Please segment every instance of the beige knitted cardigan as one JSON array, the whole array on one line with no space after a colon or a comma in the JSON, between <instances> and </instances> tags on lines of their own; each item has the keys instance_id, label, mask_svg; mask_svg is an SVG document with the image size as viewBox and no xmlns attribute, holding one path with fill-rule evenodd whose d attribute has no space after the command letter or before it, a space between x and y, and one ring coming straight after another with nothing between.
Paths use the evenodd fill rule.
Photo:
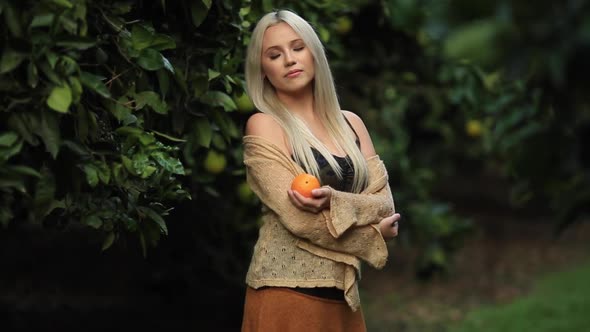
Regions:
<instances>
[{"instance_id":1,"label":"beige knitted cardigan","mask_svg":"<svg viewBox=\"0 0 590 332\"><path fill-rule=\"evenodd\" d=\"M357 283L360 278L361 259L371 266L380 269L385 265L388 254L386 244L377 226L378 222L394 213L394 204L389 186L386 168L377 155L367 159L369 171L369 183L367 188L359 194L339 191L332 189L330 208L318 213L305 212L294 206L288 198L287 192L294 177L305 171L279 148L268 140L258 136L245 136L243 140L244 146L244 162L246 166L248 183L263 203L262 224L246 278L246 283L253 288L265 286L300 287L336 287L343 290L347 303L355 311L359 308L360 302Z\"/></svg>"}]
</instances>

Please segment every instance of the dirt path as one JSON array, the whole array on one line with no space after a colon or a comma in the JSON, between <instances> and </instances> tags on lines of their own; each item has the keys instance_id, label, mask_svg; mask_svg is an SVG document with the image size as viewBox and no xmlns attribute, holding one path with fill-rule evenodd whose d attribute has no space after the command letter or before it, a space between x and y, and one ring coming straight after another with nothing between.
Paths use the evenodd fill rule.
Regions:
<instances>
[{"instance_id":1,"label":"dirt path","mask_svg":"<svg viewBox=\"0 0 590 332\"><path fill-rule=\"evenodd\" d=\"M577 224L568 229L558 240L552 237L551 224L546 222L507 220L497 223L489 218L479 218L477 226L480 231L470 238L462 249L456 254L454 268L449 275L437 278L429 282L419 282L414 276L413 259L415 253L405 250L394 243L390 244L393 254L386 268L380 272L366 267L360 284L369 331L373 332L384 331L444 331L449 322L460 320L469 310L485 304L496 303L506 303L519 296L526 294L531 288L532 282L542 274L563 269L578 263L590 261L590 222Z\"/></svg>"}]
</instances>

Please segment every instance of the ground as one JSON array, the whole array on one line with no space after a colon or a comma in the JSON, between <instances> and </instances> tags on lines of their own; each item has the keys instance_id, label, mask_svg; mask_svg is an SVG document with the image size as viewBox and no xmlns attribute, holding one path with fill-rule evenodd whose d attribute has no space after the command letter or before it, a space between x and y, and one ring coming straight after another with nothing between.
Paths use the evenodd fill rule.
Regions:
<instances>
[{"instance_id":1,"label":"ground","mask_svg":"<svg viewBox=\"0 0 590 332\"><path fill-rule=\"evenodd\" d=\"M437 331L444 332L449 325L462 319L469 310L488 304L499 304L506 303L529 292L535 280L545 273L561 270L583 262L590 262L590 222L576 223L556 239L553 224L550 220L542 220L514 215L483 214L479 211L469 216L473 219L478 230L456 254L452 270L445 276L440 276L428 282L422 282L415 279L413 263L415 253L402 247L394 242L388 243L392 254L387 266L381 271L365 268L360 286L367 324L370 332L387 331Z\"/></svg>"}]
</instances>

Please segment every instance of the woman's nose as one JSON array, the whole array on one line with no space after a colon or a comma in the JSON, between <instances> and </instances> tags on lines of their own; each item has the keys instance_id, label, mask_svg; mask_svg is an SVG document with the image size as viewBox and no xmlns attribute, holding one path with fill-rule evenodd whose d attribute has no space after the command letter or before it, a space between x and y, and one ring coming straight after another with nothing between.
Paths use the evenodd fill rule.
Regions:
<instances>
[{"instance_id":1,"label":"woman's nose","mask_svg":"<svg viewBox=\"0 0 590 332\"><path fill-rule=\"evenodd\" d=\"M288 67L293 65L296 64L296 61L291 52L286 52L284 57L285 65L286 66Z\"/></svg>"}]
</instances>

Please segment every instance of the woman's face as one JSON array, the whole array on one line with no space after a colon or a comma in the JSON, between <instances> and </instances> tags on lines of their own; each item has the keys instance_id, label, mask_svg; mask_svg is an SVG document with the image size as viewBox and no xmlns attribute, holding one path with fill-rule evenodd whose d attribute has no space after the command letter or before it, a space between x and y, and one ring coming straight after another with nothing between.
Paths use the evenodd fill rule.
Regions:
<instances>
[{"instance_id":1,"label":"woman's face","mask_svg":"<svg viewBox=\"0 0 590 332\"><path fill-rule=\"evenodd\" d=\"M315 73L314 60L311 52L300 37L288 24L282 22L267 28L264 34L262 44L262 58L261 63L263 73L277 91L277 93L285 93L289 94L301 92L304 88L308 87L313 80Z\"/></svg>"}]
</instances>

